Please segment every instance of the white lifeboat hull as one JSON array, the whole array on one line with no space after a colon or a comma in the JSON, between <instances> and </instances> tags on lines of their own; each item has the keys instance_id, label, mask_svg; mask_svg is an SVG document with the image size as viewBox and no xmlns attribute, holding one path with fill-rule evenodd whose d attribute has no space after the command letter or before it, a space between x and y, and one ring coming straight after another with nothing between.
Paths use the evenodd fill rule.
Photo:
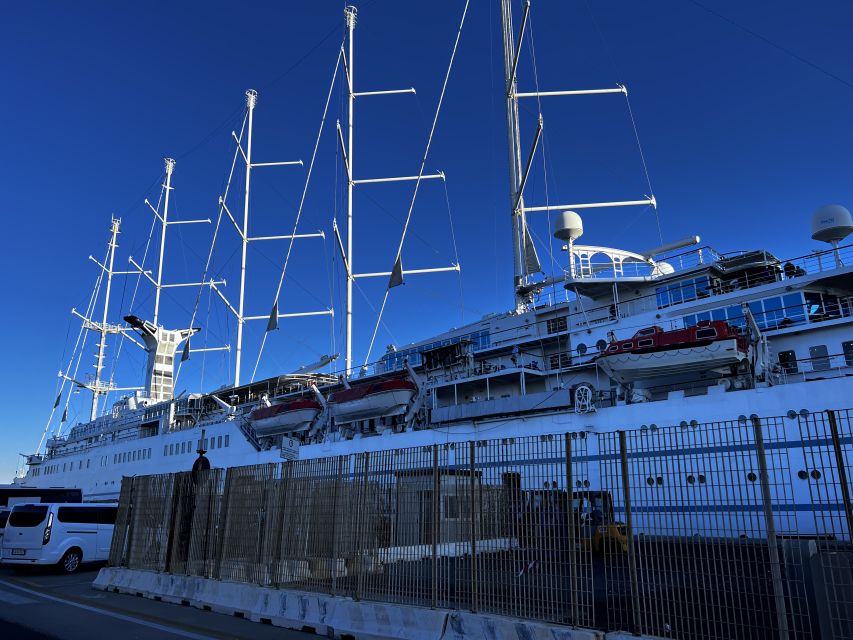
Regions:
<instances>
[{"instance_id":1,"label":"white lifeboat hull","mask_svg":"<svg viewBox=\"0 0 853 640\"><path fill-rule=\"evenodd\" d=\"M598 359L599 366L610 376L620 382L629 382L681 373L709 371L726 368L738 364L748 357L748 353L738 348L737 338L713 341L710 345L696 346L642 353L624 353L605 356Z\"/></svg>"},{"instance_id":2,"label":"white lifeboat hull","mask_svg":"<svg viewBox=\"0 0 853 640\"><path fill-rule=\"evenodd\" d=\"M250 423L257 435L265 436L283 433L296 432L307 430L319 415L320 409L314 408L302 408L283 412L277 415L271 417L258 419L250 419Z\"/></svg>"},{"instance_id":3,"label":"white lifeboat hull","mask_svg":"<svg viewBox=\"0 0 853 640\"><path fill-rule=\"evenodd\" d=\"M405 413L415 394L415 390L407 389L392 389L371 394L359 399L355 399L333 405L332 414L338 422L347 422L364 419L398 415Z\"/></svg>"}]
</instances>

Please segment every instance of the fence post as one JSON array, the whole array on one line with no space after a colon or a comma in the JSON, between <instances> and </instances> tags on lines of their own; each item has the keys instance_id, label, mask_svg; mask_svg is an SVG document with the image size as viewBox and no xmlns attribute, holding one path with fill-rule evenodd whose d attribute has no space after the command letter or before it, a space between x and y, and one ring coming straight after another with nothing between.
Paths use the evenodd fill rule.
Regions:
<instances>
[{"instance_id":1,"label":"fence post","mask_svg":"<svg viewBox=\"0 0 853 640\"><path fill-rule=\"evenodd\" d=\"M755 439L764 514L771 572L776 610L778 628L780 640L787 640L789 636L784 590L781 573L781 569L774 522L773 518L772 501L761 420L755 414L751 418Z\"/></svg>"},{"instance_id":2,"label":"fence post","mask_svg":"<svg viewBox=\"0 0 853 640\"><path fill-rule=\"evenodd\" d=\"M133 538L133 521L134 487L135 475L125 479L129 482L128 508L126 512L125 529L125 539L121 555L119 557L119 566L129 567Z\"/></svg>"},{"instance_id":3,"label":"fence post","mask_svg":"<svg viewBox=\"0 0 853 640\"><path fill-rule=\"evenodd\" d=\"M627 444L627 439L625 430L618 431L623 495L625 509L626 531L628 546L628 563L631 594L633 633L641 633L640 614L640 603L635 544L633 530L630 491L630 477L628 465Z\"/></svg>"},{"instance_id":4,"label":"fence post","mask_svg":"<svg viewBox=\"0 0 853 640\"><path fill-rule=\"evenodd\" d=\"M572 462L572 452L571 433L565 433L565 477L567 497L567 509L566 509L568 544L567 554L569 567L570 600L572 621L574 625L579 625L577 583L576 551L576 521L574 509L573 490L574 484Z\"/></svg>"},{"instance_id":5,"label":"fence post","mask_svg":"<svg viewBox=\"0 0 853 640\"><path fill-rule=\"evenodd\" d=\"M358 568L358 574L356 582L356 592L354 596L355 601L361 598L363 587L364 573L366 564L364 556L365 540L365 530L370 519L365 518L365 511L367 507L367 495L370 455L370 451L364 452L364 473L361 492L359 498L358 538L356 565Z\"/></svg>"},{"instance_id":6,"label":"fence post","mask_svg":"<svg viewBox=\"0 0 853 640\"><path fill-rule=\"evenodd\" d=\"M176 526L178 524L177 509L180 500L182 483L180 481L182 474L178 472L172 476L173 480L172 485L171 508L169 514L169 522L166 547L165 556L161 570L166 573L170 573Z\"/></svg>"},{"instance_id":7,"label":"fence post","mask_svg":"<svg viewBox=\"0 0 853 640\"><path fill-rule=\"evenodd\" d=\"M437 552L438 538L440 535L440 494L441 486L438 468L439 457L438 452L439 444L433 444L433 496L431 508L432 510L432 530L431 534L432 550L432 583L431 587L432 599L432 607L437 609L438 603L438 556Z\"/></svg>"},{"instance_id":8,"label":"fence post","mask_svg":"<svg viewBox=\"0 0 853 640\"><path fill-rule=\"evenodd\" d=\"M470 471L469 488L470 494L469 498L470 510L470 550L471 610L477 612L477 579L476 556L476 538L475 515L475 502L474 498L475 488L475 472L476 450L476 442L472 440L469 444L469 461Z\"/></svg>"},{"instance_id":9,"label":"fence post","mask_svg":"<svg viewBox=\"0 0 853 640\"><path fill-rule=\"evenodd\" d=\"M334 487L332 520L331 527L331 539L332 543L331 552L332 577L331 588L331 596L337 596L338 558L339 553L338 546L338 523L339 501L340 486L342 481L343 461L343 456L337 456L338 466L336 481Z\"/></svg>"},{"instance_id":10,"label":"fence post","mask_svg":"<svg viewBox=\"0 0 853 640\"><path fill-rule=\"evenodd\" d=\"M831 410L826 411L828 417L830 430L836 462L838 476L847 525L848 535L851 541L853 541L853 505L851 505L851 500L845 463L842 451L835 412Z\"/></svg>"},{"instance_id":11,"label":"fence post","mask_svg":"<svg viewBox=\"0 0 853 640\"><path fill-rule=\"evenodd\" d=\"M217 537L215 549L214 568L214 574L211 578L221 579L222 571L222 563L225 546L225 540L229 523L230 507L229 502L233 475L227 468L225 471L225 483L220 507L219 522L217 526Z\"/></svg>"}]
</instances>

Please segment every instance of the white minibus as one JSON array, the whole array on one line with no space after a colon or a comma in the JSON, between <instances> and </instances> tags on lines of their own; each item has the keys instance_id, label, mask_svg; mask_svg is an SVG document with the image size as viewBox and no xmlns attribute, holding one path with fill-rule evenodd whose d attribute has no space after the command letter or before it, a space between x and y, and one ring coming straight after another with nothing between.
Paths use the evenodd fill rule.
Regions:
<instances>
[{"instance_id":1,"label":"white minibus","mask_svg":"<svg viewBox=\"0 0 853 640\"><path fill-rule=\"evenodd\" d=\"M77 504L19 504L12 507L6 525L0 551L0 561L5 565L27 566L32 565L57 565L63 572L73 573L85 562L104 561L108 559L118 504L89 503Z\"/></svg>"}]
</instances>

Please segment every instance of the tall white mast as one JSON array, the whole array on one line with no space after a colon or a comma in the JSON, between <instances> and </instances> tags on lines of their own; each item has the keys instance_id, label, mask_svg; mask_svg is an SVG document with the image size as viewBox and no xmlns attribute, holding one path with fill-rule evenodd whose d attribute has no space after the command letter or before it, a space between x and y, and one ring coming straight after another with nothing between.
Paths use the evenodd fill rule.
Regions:
<instances>
[{"instance_id":1,"label":"tall white mast","mask_svg":"<svg viewBox=\"0 0 853 640\"><path fill-rule=\"evenodd\" d=\"M120 325L109 324L108 321L112 276L136 273L135 271L124 271L118 272L113 270L115 253L121 220L114 217L111 220L110 236L105 264L101 264L90 254L89 259L96 263L106 277L102 317L100 323L72 309L72 314L82 319L84 329L100 334L97 347L94 375L88 376L86 381L77 380L70 376L68 372L59 371L59 376L75 384L79 387L87 389L92 393L90 412L90 421L97 417L99 405L99 397L111 391L126 391L135 390L140 387L117 388L111 381L102 381L101 376L103 370L107 336L111 334L127 333L128 328Z\"/></svg>"},{"instance_id":2,"label":"tall white mast","mask_svg":"<svg viewBox=\"0 0 853 640\"><path fill-rule=\"evenodd\" d=\"M336 225L334 229L342 256L347 276L346 300L345 375L352 375L352 361L353 333L352 329L353 309L353 283L356 278L391 277L401 283L404 275L452 271L460 271L459 265L454 264L449 267L403 270L400 264L395 266L395 271L399 265L399 269L397 273L388 272L356 273L353 268L352 254L353 250L353 189L355 185L365 184L436 179L445 179L444 173L439 172L435 174L359 179L355 179L353 167L354 104L357 97L393 95L398 94L415 94L415 88L355 92L353 71L354 59L354 31L357 14L356 6L346 6L345 15L348 34L348 46L344 58L348 92L348 107L347 140L345 145L339 121L338 123L338 136L347 176L347 240L345 249Z\"/></svg>"},{"instance_id":3,"label":"tall white mast","mask_svg":"<svg viewBox=\"0 0 853 640\"><path fill-rule=\"evenodd\" d=\"M244 327L245 321L264 320L273 323L282 318L327 315L333 314L332 309L291 313L279 313L277 303L270 314L253 316L245 315L245 292L247 269L247 254L249 243L259 241L287 240L305 238L326 238L323 232L289 235L259 236L253 237L249 236L249 218L250 180L252 168L295 165L303 165L302 160L277 162L252 163L253 114L257 101L257 92L251 89L246 91L247 118L246 145L244 150L241 138L232 130L232 136L236 142L238 151L245 163L245 182L242 225L238 223L228 207L224 197L220 197L219 204L228 216L241 239L241 253L240 284L236 309L230 302L218 286L221 282L207 282L218 295L237 320L237 336L234 378L234 386L240 386Z\"/></svg>"},{"instance_id":4,"label":"tall white mast","mask_svg":"<svg viewBox=\"0 0 853 640\"><path fill-rule=\"evenodd\" d=\"M154 326L158 324L160 300L162 285L162 278L164 258L164 253L168 220L172 175L175 164L175 160L170 158L164 158L165 168L165 185L164 183L165 195L164 210L162 215L161 238L159 253L158 270L153 317Z\"/></svg>"},{"instance_id":5,"label":"tall white mast","mask_svg":"<svg viewBox=\"0 0 853 640\"><path fill-rule=\"evenodd\" d=\"M90 420L94 420L97 415L100 394L107 389L102 389L101 376L107 335L111 332L107 325L115 252L117 245L117 237L121 223L120 219L112 218L108 260L105 272L107 276L102 318L99 328L100 337L96 359L95 370L95 376L92 387L92 400L90 414Z\"/></svg>"},{"instance_id":6,"label":"tall white mast","mask_svg":"<svg viewBox=\"0 0 853 640\"><path fill-rule=\"evenodd\" d=\"M357 10L355 6L349 6L344 9L348 34L347 69L348 89L347 158L349 177L347 184L347 249L346 254L348 267L347 272L346 301L345 371L346 375L350 375L352 364L352 350L353 286L354 280L353 259L353 156L354 103L355 99L354 86L354 31L356 22Z\"/></svg>"},{"instance_id":7,"label":"tall white mast","mask_svg":"<svg viewBox=\"0 0 853 640\"><path fill-rule=\"evenodd\" d=\"M237 337L235 367L235 386L239 386L242 354L242 345L244 318L246 267L248 243L248 233L249 205L253 130L253 114L257 99L257 92L249 89L246 93L246 100L248 112L248 119L247 142L245 153L245 177L244 210L241 240L241 258L240 283L237 316Z\"/></svg>"},{"instance_id":8,"label":"tall white mast","mask_svg":"<svg viewBox=\"0 0 853 640\"><path fill-rule=\"evenodd\" d=\"M521 160L516 71L517 65L515 38L513 31L511 0L502 0L501 5L505 70L507 134L508 138L510 191L512 224L513 260L514 269L513 284L516 311L522 311L525 306L525 298L518 290L525 282L525 249L524 236L526 232L523 199L519 190L519 183L521 171ZM525 12L518 47L519 51L524 31L524 27L529 11L530 5L529 0L525 4Z\"/></svg>"},{"instance_id":9,"label":"tall white mast","mask_svg":"<svg viewBox=\"0 0 853 640\"><path fill-rule=\"evenodd\" d=\"M513 286L516 310L520 312L527 308L531 294L545 286L564 279L560 277L533 283L529 276L542 270L526 221L526 214L533 212L563 211L569 209L589 209L626 206L656 206L656 200L652 194L638 200L538 206L530 207L525 205L523 194L543 130L543 119L540 112L536 133L526 162L522 165L518 102L519 98L534 98L538 100L546 97L615 94L628 95L624 85L606 89L518 92L517 72L521 49L530 10L530 0L525 0L524 11L517 41L513 32L511 0L501 0L503 48L504 52L506 91L506 108L509 160L509 169L513 240L514 274Z\"/></svg>"}]
</instances>

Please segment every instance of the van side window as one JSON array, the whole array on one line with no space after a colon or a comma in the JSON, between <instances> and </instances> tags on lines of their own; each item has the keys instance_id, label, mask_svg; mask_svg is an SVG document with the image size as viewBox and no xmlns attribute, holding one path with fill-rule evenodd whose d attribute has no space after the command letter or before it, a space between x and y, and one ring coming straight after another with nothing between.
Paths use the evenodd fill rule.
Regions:
<instances>
[{"instance_id":1,"label":"van side window","mask_svg":"<svg viewBox=\"0 0 853 640\"><path fill-rule=\"evenodd\" d=\"M59 521L65 523L92 524L97 524L97 509L93 507L59 507L57 515Z\"/></svg>"}]
</instances>

